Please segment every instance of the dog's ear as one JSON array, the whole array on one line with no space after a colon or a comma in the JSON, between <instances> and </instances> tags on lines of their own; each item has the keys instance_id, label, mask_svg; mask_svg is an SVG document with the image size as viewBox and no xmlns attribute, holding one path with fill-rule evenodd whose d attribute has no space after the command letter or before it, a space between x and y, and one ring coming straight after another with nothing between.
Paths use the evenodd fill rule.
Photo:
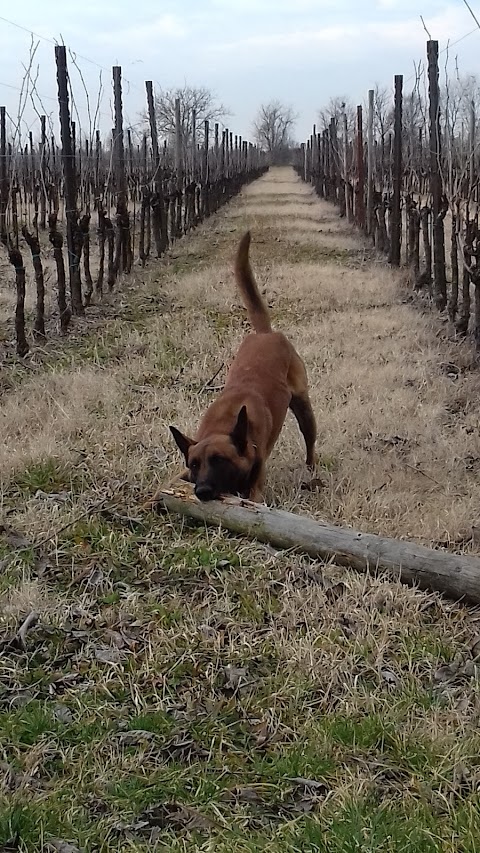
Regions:
<instances>
[{"instance_id":1,"label":"dog's ear","mask_svg":"<svg viewBox=\"0 0 480 853\"><path fill-rule=\"evenodd\" d=\"M185 458L188 465L188 452L190 447L196 443L194 440L188 437L183 434L174 426L170 426L169 428L174 439L178 447Z\"/></svg>"},{"instance_id":2,"label":"dog's ear","mask_svg":"<svg viewBox=\"0 0 480 853\"><path fill-rule=\"evenodd\" d=\"M247 445L248 422L246 405L243 405L239 412L236 424L230 436L233 443L240 455L244 455Z\"/></svg>"}]
</instances>

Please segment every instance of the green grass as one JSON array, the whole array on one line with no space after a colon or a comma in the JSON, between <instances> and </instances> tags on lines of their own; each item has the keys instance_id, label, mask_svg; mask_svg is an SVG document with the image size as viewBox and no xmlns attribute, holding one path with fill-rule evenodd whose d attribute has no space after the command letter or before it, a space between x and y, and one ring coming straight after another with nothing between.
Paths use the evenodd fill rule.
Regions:
<instances>
[{"instance_id":1,"label":"green grass","mask_svg":"<svg viewBox=\"0 0 480 853\"><path fill-rule=\"evenodd\" d=\"M456 718L454 697L441 696L416 674L421 650L426 661L455 655L455 643L446 644L438 624L432 628L428 614L404 626L395 616L387 644L388 656L403 682L393 690L377 681L369 669L377 654L375 638L386 617L380 610L373 611L373 620L345 639L336 620L347 607L348 590L333 603L299 607L296 584L285 580L285 566L268 560L264 551L218 533L207 540L203 531L191 527L175 538L159 517L147 515L133 531L102 517L87 518L65 531L59 544L56 585L68 594L72 559L78 568L93 558L105 575L100 586L77 587L84 617L32 631L26 655L17 649L5 652L2 665L13 692L28 689L34 698L17 709L9 706L8 691L0 694L0 722L4 760L16 780L11 790L0 793L0 847L17 836L22 850L40 851L48 836L71 840L88 851L149 850L154 837L161 848L177 850L367 852L389 853L474 851L480 824L476 784L456 785L456 767L463 763L475 774L480 770L480 738L472 728L459 739L448 721ZM126 638L112 664L96 659L96 649L110 647L112 636ZM317 669L294 663L304 643L319 660ZM345 675L332 683L333 668L321 662L333 654ZM33 789L22 783L33 761L36 769ZM178 803L193 810L178 817ZM295 779L312 780L306 788Z\"/></svg>"},{"instance_id":2,"label":"green grass","mask_svg":"<svg viewBox=\"0 0 480 853\"><path fill-rule=\"evenodd\" d=\"M64 490L71 490L74 486L77 478L75 473L63 464L52 458L48 458L43 461L32 463L15 477L14 486L25 495L29 496L34 495L39 490L48 494L54 493L58 493Z\"/></svg>"}]
</instances>

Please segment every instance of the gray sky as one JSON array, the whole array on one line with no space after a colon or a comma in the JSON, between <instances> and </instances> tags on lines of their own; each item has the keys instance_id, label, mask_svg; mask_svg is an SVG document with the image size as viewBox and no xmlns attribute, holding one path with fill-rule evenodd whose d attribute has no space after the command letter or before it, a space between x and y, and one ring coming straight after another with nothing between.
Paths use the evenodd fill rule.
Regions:
<instances>
[{"instance_id":1,"label":"gray sky","mask_svg":"<svg viewBox=\"0 0 480 853\"><path fill-rule=\"evenodd\" d=\"M36 108L57 120L55 67L53 41L62 41L76 54L79 70L69 64L81 128L88 133L88 109L80 73L90 94L90 107L93 114L101 72L104 91L100 107L102 131L111 128L111 65L120 64L126 79L124 97L126 124L139 126L139 113L144 107L144 79L152 79L157 85L170 86L186 83L210 87L233 114L228 122L233 131L251 139L252 121L260 103L276 98L293 107L299 115L295 135L301 141L309 134L318 111L333 95L345 95L360 104L376 82L391 87L394 74L404 74L407 89L415 63L424 57L427 36L419 16L444 49L450 39L452 46L442 56L442 64L449 57L451 75L455 74L456 56L461 73L480 73L480 31L461 0L272 0L139 0L135 3L124 0L23 0L19 5L2 3L1 11L8 20L26 28L26 32L0 18L0 101L14 118L18 115L20 91L29 54L30 30L42 37L33 64L43 108L36 99ZM24 113L23 133L39 126L29 98ZM480 19L480 0L471 0L470 4Z\"/></svg>"}]
</instances>

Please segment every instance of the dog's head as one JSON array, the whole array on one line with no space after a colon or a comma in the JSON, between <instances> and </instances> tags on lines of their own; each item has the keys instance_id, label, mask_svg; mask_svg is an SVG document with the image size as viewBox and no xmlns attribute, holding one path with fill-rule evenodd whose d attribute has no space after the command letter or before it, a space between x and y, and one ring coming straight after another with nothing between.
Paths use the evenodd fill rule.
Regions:
<instances>
[{"instance_id":1,"label":"dog's head","mask_svg":"<svg viewBox=\"0 0 480 853\"><path fill-rule=\"evenodd\" d=\"M248 423L246 407L244 405L239 413L236 424L229 435L220 434L211 436L198 442L182 434L177 428L170 426L170 430L177 445L185 459L189 474L189 478L195 487L195 494L201 501L217 500L222 494L243 494L247 492L255 462L252 453L248 453Z\"/></svg>"}]
</instances>

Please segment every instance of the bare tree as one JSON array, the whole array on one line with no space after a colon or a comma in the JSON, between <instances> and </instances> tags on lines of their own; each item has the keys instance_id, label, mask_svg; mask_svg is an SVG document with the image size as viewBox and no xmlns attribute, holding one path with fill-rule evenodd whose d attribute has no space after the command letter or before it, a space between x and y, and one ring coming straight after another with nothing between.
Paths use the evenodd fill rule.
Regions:
<instances>
[{"instance_id":1,"label":"bare tree","mask_svg":"<svg viewBox=\"0 0 480 853\"><path fill-rule=\"evenodd\" d=\"M461 143L468 134L470 127L472 110L476 118L476 124L480 118L480 82L477 76L472 74L460 77L457 72L456 80L446 80L441 92L441 107L445 115L445 120L453 136Z\"/></svg>"},{"instance_id":2,"label":"bare tree","mask_svg":"<svg viewBox=\"0 0 480 853\"><path fill-rule=\"evenodd\" d=\"M260 147L270 153L273 164L284 162L293 146L292 132L297 117L291 107L283 104L277 100L261 105L253 126L256 140Z\"/></svg>"},{"instance_id":3,"label":"bare tree","mask_svg":"<svg viewBox=\"0 0 480 853\"><path fill-rule=\"evenodd\" d=\"M186 152L192 140L192 116L194 111L196 116L196 136L200 143L203 139L203 131L205 119L211 122L220 121L230 114L229 110L222 104L218 103L213 92L206 87L196 87L185 84L185 86L161 90L155 94L155 110L159 137L171 141L175 133L175 100L180 99L180 115L183 146Z\"/></svg>"},{"instance_id":4,"label":"bare tree","mask_svg":"<svg viewBox=\"0 0 480 853\"><path fill-rule=\"evenodd\" d=\"M337 127L342 127L344 113L347 117L347 129L349 138L352 138L354 132L356 119L356 110L352 101L345 96L336 96L331 98L325 107L319 110L318 114L320 122L321 129L325 130L329 128L332 119L336 119Z\"/></svg>"},{"instance_id":5,"label":"bare tree","mask_svg":"<svg viewBox=\"0 0 480 853\"><path fill-rule=\"evenodd\" d=\"M387 135L393 128L394 115L392 94L388 87L380 86L377 82L374 87L374 130L375 136L382 145L384 143Z\"/></svg>"}]
</instances>

